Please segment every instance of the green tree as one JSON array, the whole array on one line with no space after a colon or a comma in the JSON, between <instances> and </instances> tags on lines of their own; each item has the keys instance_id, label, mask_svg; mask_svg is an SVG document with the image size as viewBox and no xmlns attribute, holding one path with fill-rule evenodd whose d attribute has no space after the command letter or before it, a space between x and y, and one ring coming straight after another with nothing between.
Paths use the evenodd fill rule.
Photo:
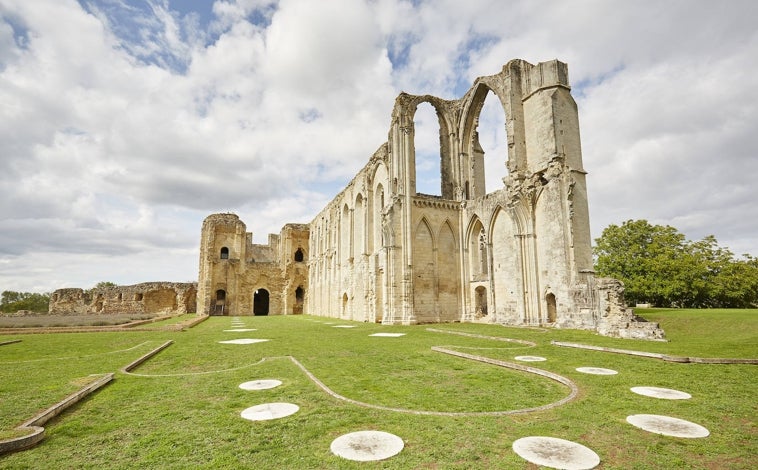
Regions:
<instances>
[{"instance_id":1,"label":"green tree","mask_svg":"<svg viewBox=\"0 0 758 470\"><path fill-rule=\"evenodd\" d=\"M758 260L747 255L741 260L736 259L730 250L719 247L716 238L708 235L702 241L690 242L672 226L650 225L646 220L628 220L620 226L612 225L606 228L596 242L594 250L596 257L595 271L601 276L613 277L623 281L626 287L625 297L631 303L648 302L658 306L695 307L733 307L746 308L758 305Z\"/></svg>"},{"instance_id":2,"label":"green tree","mask_svg":"<svg viewBox=\"0 0 758 470\"><path fill-rule=\"evenodd\" d=\"M109 281L101 281L96 284L94 288L102 288L113 287L117 287L117 284L114 283Z\"/></svg>"},{"instance_id":3,"label":"green tree","mask_svg":"<svg viewBox=\"0 0 758 470\"><path fill-rule=\"evenodd\" d=\"M50 298L49 294L32 293L26 292L4 291L0 296L0 310L4 313L12 313L21 310L28 310L40 313L48 312Z\"/></svg>"}]
</instances>

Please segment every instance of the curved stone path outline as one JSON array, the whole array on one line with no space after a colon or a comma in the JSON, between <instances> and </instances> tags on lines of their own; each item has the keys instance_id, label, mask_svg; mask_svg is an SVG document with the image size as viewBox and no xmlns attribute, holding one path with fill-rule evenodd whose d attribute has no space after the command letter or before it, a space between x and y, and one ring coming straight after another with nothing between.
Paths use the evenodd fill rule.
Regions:
<instances>
[{"instance_id":1,"label":"curved stone path outline","mask_svg":"<svg viewBox=\"0 0 758 470\"><path fill-rule=\"evenodd\" d=\"M585 446L574 442L558 438L541 436L530 436L513 441L512 448L516 454L533 464L557 469L574 470L589 470L600 464L600 459L597 453Z\"/></svg>"},{"instance_id":2,"label":"curved stone path outline","mask_svg":"<svg viewBox=\"0 0 758 470\"><path fill-rule=\"evenodd\" d=\"M336 455L343 458L354 461L375 461L387 459L401 452L404 447L404 443L401 438L393 434L381 431L366 430L345 434L333 440L330 446L330 450Z\"/></svg>"},{"instance_id":3,"label":"curved stone path outline","mask_svg":"<svg viewBox=\"0 0 758 470\"><path fill-rule=\"evenodd\" d=\"M443 412L423 410L416 410L372 404L352 399L336 393L321 381L293 356L286 356L266 357L255 363L235 368L221 370L171 374L140 374L129 371L121 371L130 375L148 378L172 377L198 375L229 372L261 364L266 360L283 359L289 359L314 383L326 393L336 399L361 407L408 414L438 416L497 416L515 414L520 414L550 409L567 403L575 398L578 393L578 388L574 382L567 378L551 372L528 366L482 357L438 347L431 347L434 351L510 369L531 373L554 380L566 386L570 389L569 395L558 401L541 406L521 409L479 412Z\"/></svg>"},{"instance_id":4,"label":"curved stone path outline","mask_svg":"<svg viewBox=\"0 0 758 470\"><path fill-rule=\"evenodd\" d=\"M621 354L644 357L653 358L669 362L686 363L721 364L758 364L758 359L742 358L705 358L667 355L665 354L605 347L568 342L564 342L551 340L551 344L556 346L582 349Z\"/></svg>"}]
</instances>

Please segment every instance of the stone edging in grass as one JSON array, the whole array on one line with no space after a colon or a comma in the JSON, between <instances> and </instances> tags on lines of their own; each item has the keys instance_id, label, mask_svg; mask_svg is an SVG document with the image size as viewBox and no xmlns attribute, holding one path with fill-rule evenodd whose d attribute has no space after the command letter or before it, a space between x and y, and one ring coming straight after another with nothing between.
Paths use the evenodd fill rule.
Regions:
<instances>
[{"instance_id":1,"label":"stone edging in grass","mask_svg":"<svg viewBox=\"0 0 758 470\"><path fill-rule=\"evenodd\" d=\"M526 413L545 410L562 405L574 399L578 393L578 387L569 379L550 372L532 367L509 363L483 357L466 354L438 347L432 347L432 350L494 365L532 373L546 377L568 386L572 390L568 396L556 402L537 407L513 410L482 412L444 412L416 410L375 405L351 399L338 394L332 390L312 374L305 366L292 356L286 356L305 373L307 377L328 394L334 398L362 407L409 414L435 416L496 416Z\"/></svg>"},{"instance_id":2,"label":"stone edging in grass","mask_svg":"<svg viewBox=\"0 0 758 470\"><path fill-rule=\"evenodd\" d=\"M11 452L22 450L35 445L43 439L45 430L43 426L49 420L58 415L90 394L98 390L110 382L114 376L112 372L107 374L70 395L51 407L36 415L32 418L26 421L16 428L21 431L29 430L33 432L27 435L2 441L0 441L0 455Z\"/></svg>"},{"instance_id":3,"label":"stone edging in grass","mask_svg":"<svg viewBox=\"0 0 758 470\"><path fill-rule=\"evenodd\" d=\"M12 340L0 342L0 346L12 344L21 342L20 338L15 340Z\"/></svg>"},{"instance_id":4,"label":"stone edging in grass","mask_svg":"<svg viewBox=\"0 0 758 470\"><path fill-rule=\"evenodd\" d=\"M500 337L496 337L464 332L459 332L447 330L431 328L426 328L426 331L450 334L469 337L492 340L508 342L512 342L522 344L532 347L536 347L537 343L530 341L526 340L522 340Z\"/></svg>"},{"instance_id":5,"label":"stone edging in grass","mask_svg":"<svg viewBox=\"0 0 758 470\"><path fill-rule=\"evenodd\" d=\"M166 342L149 352L127 365L120 369L122 372L127 373L134 369L166 348L172 344L173 344L173 340L168 340Z\"/></svg>"},{"instance_id":6,"label":"stone edging in grass","mask_svg":"<svg viewBox=\"0 0 758 470\"><path fill-rule=\"evenodd\" d=\"M551 341L551 344L557 346L591 350L621 354L644 357L659 359L667 362L688 363L725 364L758 364L758 359L738 358L707 358L680 356L675 356L658 353L654 353L597 346L566 342Z\"/></svg>"}]
</instances>

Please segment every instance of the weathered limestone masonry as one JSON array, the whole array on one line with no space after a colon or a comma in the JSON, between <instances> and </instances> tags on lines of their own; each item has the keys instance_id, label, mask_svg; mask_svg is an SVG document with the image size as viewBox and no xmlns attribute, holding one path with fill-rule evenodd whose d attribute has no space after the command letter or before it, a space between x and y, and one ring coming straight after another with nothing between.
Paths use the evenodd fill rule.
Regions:
<instances>
[{"instance_id":1,"label":"weathered limestone masonry","mask_svg":"<svg viewBox=\"0 0 758 470\"><path fill-rule=\"evenodd\" d=\"M197 285L192 283L148 282L135 285L97 288L87 291L77 288L58 289L51 296L49 307L49 313L56 314L118 314L159 313L168 314L191 313L196 312L196 303Z\"/></svg>"},{"instance_id":2,"label":"weathered limestone masonry","mask_svg":"<svg viewBox=\"0 0 758 470\"><path fill-rule=\"evenodd\" d=\"M585 172L582 163L577 106L570 93L567 65L556 60L535 64L513 59L497 74L476 79L471 89L458 101L402 93L396 98L387 142L380 147L348 185L307 225L288 225L265 246L252 245L244 224L234 214L213 214L203 224L198 298L199 312L240 315L264 312L257 299L268 295L267 312L288 314L303 311L316 315L389 324L463 321L594 329L611 336L658 338L664 334L655 324L640 322L623 303L623 284L613 280L594 278ZM441 197L417 193L414 116L419 104L428 102L436 111L439 122L441 170ZM484 156L477 133L479 114L489 92L497 96L505 115L508 155L502 156L507 172L502 187L486 194Z\"/></svg>"},{"instance_id":3,"label":"weathered limestone masonry","mask_svg":"<svg viewBox=\"0 0 758 470\"><path fill-rule=\"evenodd\" d=\"M279 235L269 235L268 245L252 244L252 232L246 232L245 224L234 214L213 214L204 220L201 237L198 300L198 312L213 315L244 315L299 314L303 312L308 279L307 258L309 227L304 224L286 224Z\"/></svg>"}]
</instances>

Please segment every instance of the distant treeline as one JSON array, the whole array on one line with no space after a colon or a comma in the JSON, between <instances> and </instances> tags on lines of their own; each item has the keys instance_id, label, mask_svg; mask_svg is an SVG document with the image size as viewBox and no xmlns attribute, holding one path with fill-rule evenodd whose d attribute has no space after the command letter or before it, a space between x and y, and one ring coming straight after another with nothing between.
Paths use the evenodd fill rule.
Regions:
<instances>
[{"instance_id":1,"label":"distant treeline","mask_svg":"<svg viewBox=\"0 0 758 470\"><path fill-rule=\"evenodd\" d=\"M48 312L50 297L50 293L36 293L7 291L3 291L0 300L0 312L5 313L14 313L20 310L26 310L40 313L44 313Z\"/></svg>"}]
</instances>

